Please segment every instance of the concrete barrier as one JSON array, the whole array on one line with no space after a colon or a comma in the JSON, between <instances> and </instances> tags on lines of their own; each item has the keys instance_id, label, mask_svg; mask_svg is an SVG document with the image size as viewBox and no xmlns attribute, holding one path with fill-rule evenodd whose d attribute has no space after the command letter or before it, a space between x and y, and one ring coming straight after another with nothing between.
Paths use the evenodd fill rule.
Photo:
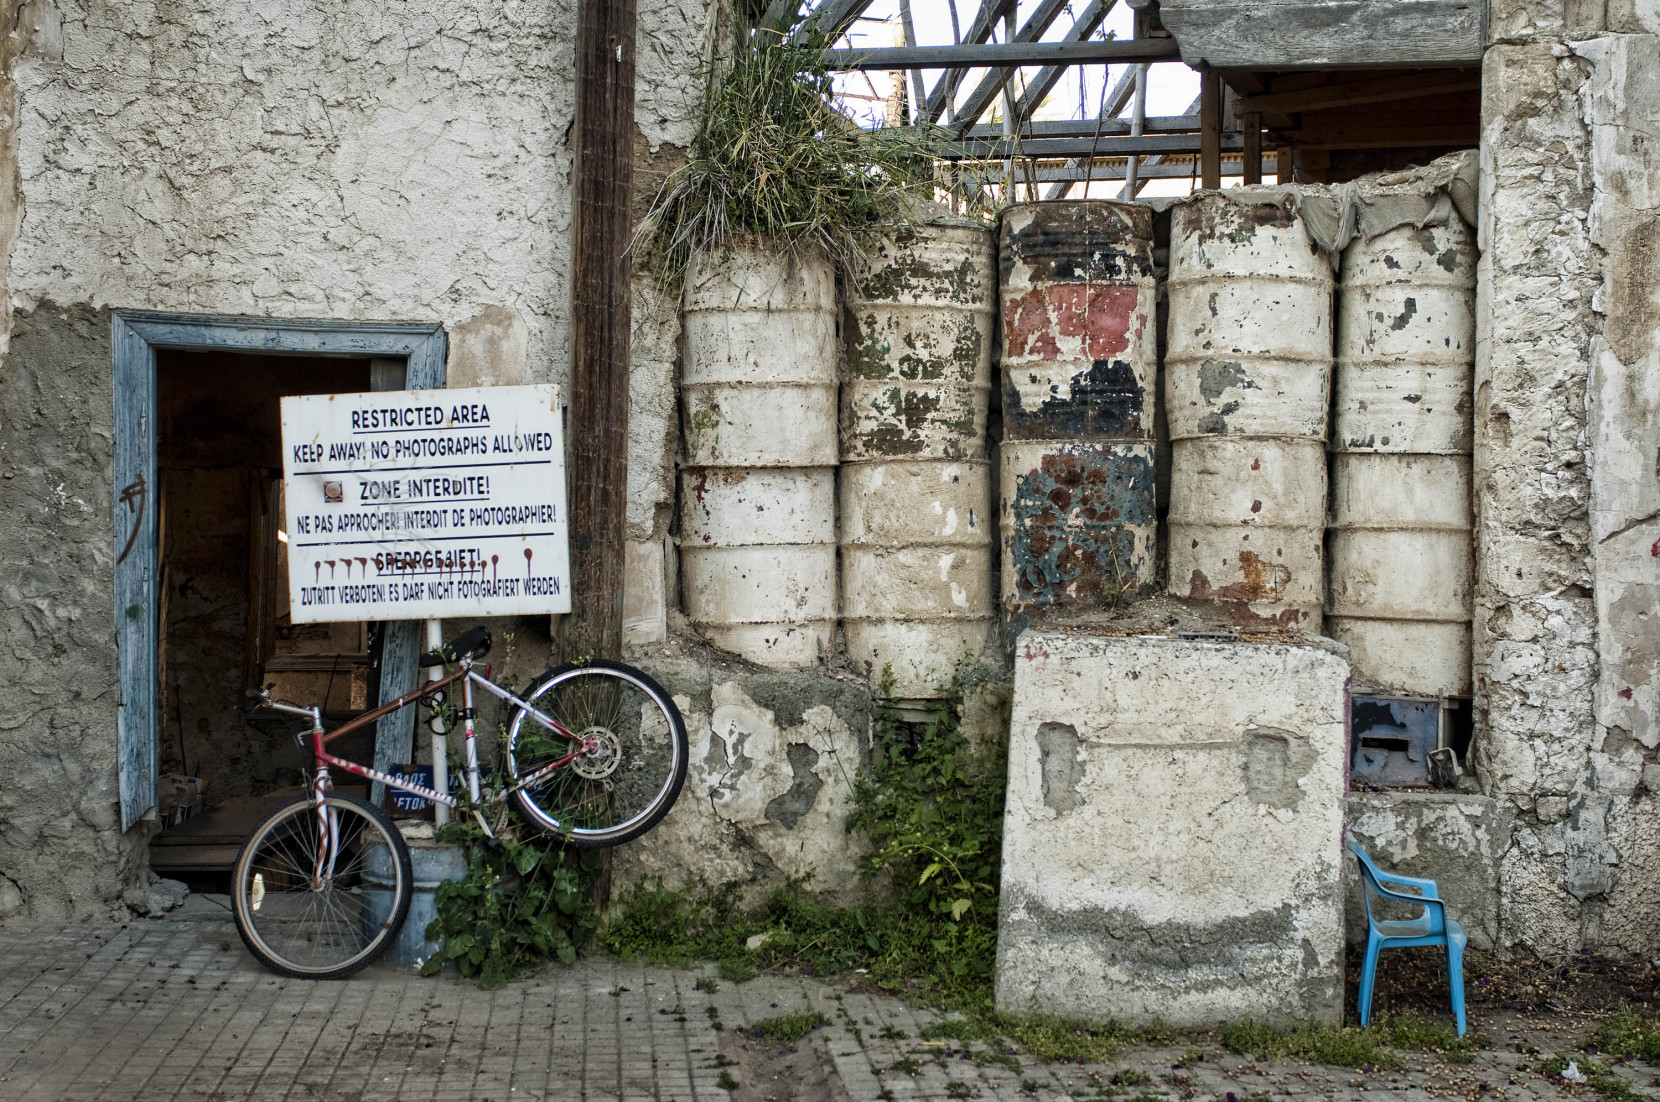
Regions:
<instances>
[{"instance_id":1,"label":"concrete barrier","mask_svg":"<svg viewBox=\"0 0 1660 1102\"><path fill-rule=\"evenodd\" d=\"M1002 1011L1054 1013L1091 1020L1198 1026L1247 1017L1272 1023L1340 1021L1343 1002L1343 891L1341 852L1348 661L1343 649L1324 641L1306 645L1025 633L1016 644L996 999Z\"/></svg>"}]
</instances>

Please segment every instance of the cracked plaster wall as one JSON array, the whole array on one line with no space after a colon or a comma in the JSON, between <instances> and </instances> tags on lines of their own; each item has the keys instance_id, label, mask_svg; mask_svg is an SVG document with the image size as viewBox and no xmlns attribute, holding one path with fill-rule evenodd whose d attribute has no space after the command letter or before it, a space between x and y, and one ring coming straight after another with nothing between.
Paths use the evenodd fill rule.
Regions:
<instances>
[{"instance_id":1,"label":"cracked plaster wall","mask_svg":"<svg viewBox=\"0 0 1660 1102\"><path fill-rule=\"evenodd\" d=\"M0 551L8 610L0 636L6 684L29 687L16 714L0 723L0 766L19 784L0 789L0 913L56 917L111 904L143 877L145 829L120 834L116 816L109 308L307 318L443 321L451 335L451 384L567 381L570 325L571 136L574 108L574 0L9 0L0 79L0 417ZM648 162L637 192L678 163L694 132L720 9L716 0L658 0L640 8L637 44L637 142ZM661 537L672 503L677 305L637 279L628 516L630 539Z\"/></svg>"},{"instance_id":2,"label":"cracked plaster wall","mask_svg":"<svg viewBox=\"0 0 1660 1102\"><path fill-rule=\"evenodd\" d=\"M822 673L754 673L716 668L699 661L642 658L641 665L673 695L686 720L690 749L688 777L680 798L646 844L619 848L614 854L613 875L618 889L658 881L673 889L695 884L735 891L743 904L755 904L787 879L811 875L810 889L833 898L852 899L862 888L856 861L864 849L846 830L853 782L869 760L870 696L863 679L833 677Z\"/></svg>"},{"instance_id":3,"label":"cracked plaster wall","mask_svg":"<svg viewBox=\"0 0 1660 1102\"><path fill-rule=\"evenodd\" d=\"M1478 768L1488 794L1515 807L1516 829L1498 876L1501 946L1560 959L1586 946L1624 956L1660 953L1660 703L1660 313L1657 291L1654 119L1660 116L1660 13L1644 0L1498 1L1490 12L1493 44L1484 60L1481 314L1477 372L1478 582L1476 635Z\"/></svg>"}]
</instances>

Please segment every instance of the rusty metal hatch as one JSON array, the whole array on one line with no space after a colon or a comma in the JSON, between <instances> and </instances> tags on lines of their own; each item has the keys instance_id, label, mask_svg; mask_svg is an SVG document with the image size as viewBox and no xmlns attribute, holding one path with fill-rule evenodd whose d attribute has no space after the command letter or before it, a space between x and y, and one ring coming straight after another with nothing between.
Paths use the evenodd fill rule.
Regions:
<instances>
[{"instance_id":1,"label":"rusty metal hatch","mask_svg":"<svg viewBox=\"0 0 1660 1102\"><path fill-rule=\"evenodd\" d=\"M1430 754L1437 749L1442 708L1439 701L1380 697L1354 696L1352 706L1351 776L1381 787L1427 786L1431 783Z\"/></svg>"}]
</instances>

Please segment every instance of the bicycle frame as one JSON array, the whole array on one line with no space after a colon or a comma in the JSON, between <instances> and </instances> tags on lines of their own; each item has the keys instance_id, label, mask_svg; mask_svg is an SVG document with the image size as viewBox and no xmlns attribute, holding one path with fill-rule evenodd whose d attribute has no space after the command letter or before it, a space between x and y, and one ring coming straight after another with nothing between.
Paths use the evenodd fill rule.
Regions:
<instances>
[{"instance_id":1,"label":"bicycle frame","mask_svg":"<svg viewBox=\"0 0 1660 1102\"><path fill-rule=\"evenodd\" d=\"M327 750L328 744L364 728L383 717L459 682L462 688L462 707L458 714L464 727L464 763L470 800L475 804L481 802L479 764L475 739L473 688L475 684L516 706L551 731L577 745L572 752L521 778L518 782L491 799L498 803L521 789L535 783L581 755L601 747L597 739L580 737L528 703L488 679L489 666L481 676L473 667L472 659L462 658L456 669L439 680L431 681L351 721L330 733L324 733L320 705L305 708L266 699L262 704L274 710L311 719L315 774L311 789L318 816L320 843L313 879L313 888L333 875L334 860L338 852L337 825L324 800L332 789L331 766L455 809L460 802L454 797L334 755ZM486 834L494 837L486 820L474 813Z\"/></svg>"}]
</instances>

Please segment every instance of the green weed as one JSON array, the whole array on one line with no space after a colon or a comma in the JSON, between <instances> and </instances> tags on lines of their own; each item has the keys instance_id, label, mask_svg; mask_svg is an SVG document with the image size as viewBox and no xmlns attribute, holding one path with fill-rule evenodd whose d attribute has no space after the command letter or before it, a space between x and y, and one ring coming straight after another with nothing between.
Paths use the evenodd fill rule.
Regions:
<instances>
[{"instance_id":1,"label":"green weed","mask_svg":"<svg viewBox=\"0 0 1660 1102\"><path fill-rule=\"evenodd\" d=\"M802 245L820 249L842 265L861 254L874 229L906 223L910 197L931 196L932 158L938 144L937 131L895 127L870 132L854 125L833 105L834 86L822 52L831 42L812 24L761 27L751 37L738 20L729 65L711 89L686 165L668 177L654 199L649 222L656 267L665 285L678 281L698 251L714 251L737 237L756 236L784 251Z\"/></svg>"},{"instance_id":2,"label":"green weed","mask_svg":"<svg viewBox=\"0 0 1660 1102\"><path fill-rule=\"evenodd\" d=\"M1424 1020L1409 1014L1383 1016L1367 1027L1338 1029L1305 1024L1284 1032L1249 1020L1225 1025L1220 1032L1224 1045L1235 1053L1260 1057L1292 1058L1351 1068L1388 1068L1398 1064L1397 1050L1434 1052L1450 1063L1468 1063L1482 1042L1471 1038L1459 1038L1452 1027Z\"/></svg>"},{"instance_id":3,"label":"green weed","mask_svg":"<svg viewBox=\"0 0 1660 1102\"><path fill-rule=\"evenodd\" d=\"M567 849L559 839L528 831L521 835L509 819L498 818L494 842L485 835L464 804L451 822L438 831L439 840L461 843L466 849L469 869L463 879L441 883L435 891L436 917L425 930L426 939L443 942L443 949L422 965L421 975L436 975L446 963L454 963L464 978L475 979L485 988L497 987L552 959L571 964L599 925L591 894L602 866L598 851ZM503 773L492 779L499 788Z\"/></svg>"},{"instance_id":4,"label":"green weed","mask_svg":"<svg viewBox=\"0 0 1660 1102\"><path fill-rule=\"evenodd\" d=\"M1604 1054L1617 1057L1638 1058L1650 1061L1660 1061L1660 1018L1645 1018L1626 1008L1612 1015L1601 1023L1587 1041Z\"/></svg>"},{"instance_id":5,"label":"green weed","mask_svg":"<svg viewBox=\"0 0 1660 1102\"><path fill-rule=\"evenodd\" d=\"M1304 1025L1283 1032L1262 1024L1247 1020L1224 1025L1220 1031L1223 1044L1232 1052L1257 1058L1289 1058L1353 1068L1386 1068L1396 1066L1397 1059L1393 1051L1386 1046L1380 1030L1332 1029L1328 1027Z\"/></svg>"},{"instance_id":6,"label":"green weed","mask_svg":"<svg viewBox=\"0 0 1660 1102\"><path fill-rule=\"evenodd\" d=\"M817 1012L805 1012L773 1017L754 1022L750 1031L759 1038L773 1044L789 1044L799 1041L817 1028L831 1024L829 1019Z\"/></svg>"}]
</instances>

